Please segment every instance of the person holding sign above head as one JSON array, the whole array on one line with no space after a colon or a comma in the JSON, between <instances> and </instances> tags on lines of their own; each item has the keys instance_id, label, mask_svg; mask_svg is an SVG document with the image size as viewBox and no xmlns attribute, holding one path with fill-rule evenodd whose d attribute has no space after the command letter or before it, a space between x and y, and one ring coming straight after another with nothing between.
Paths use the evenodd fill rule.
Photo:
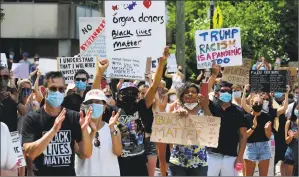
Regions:
<instances>
[{"instance_id":1,"label":"person holding sign above head","mask_svg":"<svg viewBox=\"0 0 299 177\"><path fill-rule=\"evenodd\" d=\"M122 83L117 95L116 105L120 110L120 114L117 126L120 131L123 149L121 155L118 159L120 170L121 176L148 176L148 172L146 164L147 160L146 159L144 145L144 135L145 131L143 127L142 120L148 118L152 119L153 115L151 107L153 103L156 92L160 84L162 77L163 72L163 68L169 55L169 49L167 46L164 50L163 57L161 57L156 72L153 84L150 86L145 95L144 98L138 101L138 89L136 85L130 82L126 82ZM95 81L93 85L93 89L99 89L99 83L101 82L101 78L104 72L108 65L108 60L104 62L99 62L99 67L97 72Z\"/></svg>"},{"instance_id":2,"label":"person holding sign above head","mask_svg":"<svg viewBox=\"0 0 299 177\"><path fill-rule=\"evenodd\" d=\"M182 84L183 81L185 76L184 75L182 72L183 72L182 67L180 66L178 66L177 72L173 74L169 74L168 71L168 69L166 69L165 73L165 77L172 79L172 84L171 89L176 89L177 86L181 84Z\"/></svg>"},{"instance_id":3,"label":"person holding sign above head","mask_svg":"<svg viewBox=\"0 0 299 177\"><path fill-rule=\"evenodd\" d=\"M169 162L171 162L169 166L172 176L207 176L208 167L207 164L207 155L205 146L199 146L191 145L193 146L179 145L173 145L173 146ZM178 94L179 99L175 106L170 109L169 112L180 114L183 118L189 114L191 115L212 116L208 106L209 99L201 95L198 86L194 84L189 83L185 83L181 88Z\"/></svg>"},{"instance_id":4,"label":"person holding sign above head","mask_svg":"<svg viewBox=\"0 0 299 177\"><path fill-rule=\"evenodd\" d=\"M119 131L115 129L116 123L119 117L119 112L117 113L113 112L108 124L102 120L104 110L107 105L107 99L103 91L96 89L94 89L87 92L82 108L82 109L87 112L89 107L93 107L91 128L87 128L91 139L93 139L93 145L94 145L91 157L87 159L82 158L80 154L76 154L76 172L77 176L120 176L119 166L118 162L117 157L121 155L122 151L121 137Z\"/></svg>"},{"instance_id":5,"label":"person holding sign above head","mask_svg":"<svg viewBox=\"0 0 299 177\"><path fill-rule=\"evenodd\" d=\"M27 157L32 160L35 167L33 170L35 176L75 176L74 161L74 157L75 153L79 153L82 157L89 158L92 153L92 142L89 134L87 128L91 120L92 112L91 106L84 117L82 112L76 112L62 107L61 104L63 102L65 87L65 81L61 72L50 72L45 74L45 84L46 89L45 100L45 105L38 111L27 114L24 118L22 130L22 142L23 148ZM75 149L75 143L78 143L79 148Z\"/></svg>"}]
</instances>

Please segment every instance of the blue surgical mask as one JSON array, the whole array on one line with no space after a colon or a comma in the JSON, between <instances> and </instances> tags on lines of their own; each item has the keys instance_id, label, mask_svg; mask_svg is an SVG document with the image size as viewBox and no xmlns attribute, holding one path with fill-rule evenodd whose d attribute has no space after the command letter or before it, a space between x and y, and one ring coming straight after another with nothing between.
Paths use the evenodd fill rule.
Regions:
<instances>
[{"instance_id":1,"label":"blue surgical mask","mask_svg":"<svg viewBox=\"0 0 299 177\"><path fill-rule=\"evenodd\" d=\"M9 55L9 58L12 59L15 57L13 55Z\"/></svg>"},{"instance_id":2,"label":"blue surgical mask","mask_svg":"<svg viewBox=\"0 0 299 177\"><path fill-rule=\"evenodd\" d=\"M294 112L295 116L299 117L299 110L297 109L295 109Z\"/></svg>"},{"instance_id":3,"label":"blue surgical mask","mask_svg":"<svg viewBox=\"0 0 299 177\"><path fill-rule=\"evenodd\" d=\"M226 92L224 93L220 93L219 100L220 100L226 103L230 102L232 98L232 95L230 93Z\"/></svg>"},{"instance_id":4,"label":"blue surgical mask","mask_svg":"<svg viewBox=\"0 0 299 177\"><path fill-rule=\"evenodd\" d=\"M282 97L283 95L283 93L281 92L275 92L274 95L275 98L278 99Z\"/></svg>"},{"instance_id":5,"label":"blue surgical mask","mask_svg":"<svg viewBox=\"0 0 299 177\"><path fill-rule=\"evenodd\" d=\"M232 97L235 98L240 98L242 93L240 92L242 91L235 91L234 93L233 91Z\"/></svg>"},{"instance_id":6,"label":"blue surgical mask","mask_svg":"<svg viewBox=\"0 0 299 177\"><path fill-rule=\"evenodd\" d=\"M78 81L75 82L76 88L79 90L77 91L82 91L86 90L86 82Z\"/></svg>"},{"instance_id":7,"label":"blue surgical mask","mask_svg":"<svg viewBox=\"0 0 299 177\"><path fill-rule=\"evenodd\" d=\"M55 108L60 106L62 103L64 99L64 94L63 94L58 91L54 92L48 92L48 95L46 99L47 103L51 105L51 106Z\"/></svg>"},{"instance_id":8,"label":"blue surgical mask","mask_svg":"<svg viewBox=\"0 0 299 177\"><path fill-rule=\"evenodd\" d=\"M103 114L104 110L104 105L100 104L96 104L94 103L90 105L89 104L88 109L91 105L92 109L92 119L97 119Z\"/></svg>"}]
</instances>

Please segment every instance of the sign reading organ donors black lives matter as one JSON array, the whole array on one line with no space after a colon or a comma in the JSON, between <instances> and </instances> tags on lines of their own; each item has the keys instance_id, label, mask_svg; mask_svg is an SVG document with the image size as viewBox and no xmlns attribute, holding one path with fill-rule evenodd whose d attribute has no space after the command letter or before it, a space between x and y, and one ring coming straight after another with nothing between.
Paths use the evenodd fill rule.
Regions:
<instances>
[{"instance_id":1,"label":"sign reading organ donors black lives matter","mask_svg":"<svg viewBox=\"0 0 299 177\"><path fill-rule=\"evenodd\" d=\"M80 69L84 69L89 75L90 76L89 81L91 83L93 82L95 73L96 73L97 57L58 57L57 59L58 71L61 71L64 76L66 84L73 83L75 73Z\"/></svg>"},{"instance_id":2,"label":"sign reading organ donors black lives matter","mask_svg":"<svg viewBox=\"0 0 299 177\"><path fill-rule=\"evenodd\" d=\"M242 54L240 28L238 27L233 28L212 29L208 30L200 30L196 31L195 36L196 47L196 51L197 69L212 68L213 63L221 65L222 67L231 66L242 66Z\"/></svg>"},{"instance_id":3,"label":"sign reading organ donors black lives matter","mask_svg":"<svg viewBox=\"0 0 299 177\"><path fill-rule=\"evenodd\" d=\"M107 70L107 76L110 77L117 78L122 77L117 70L121 67L120 62L123 68L126 64L136 64L138 59L139 68L137 68L133 65L134 73L128 70L126 70L123 78L131 79L144 78L146 61L147 57L157 58L163 55L163 51L166 44L166 28L165 5L165 1L156 1L146 0L142 1L105 1L106 37L106 52L107 56L111 61Z\"/></svg>"},{"instance_id":4,"label":"sign reading organ donors black lives matter","mask_svg":"<svg viewBox=\"0 0 299 177\"><path fill-rule=\"evenodd\" d=\"M286 70L268 70L270 71L262 70L250 70L250 82L251 92L269 92L267 93L274 92L286 92L286 86L288 82L287 75L288 74Z\"/></svg>"}]
</instances>

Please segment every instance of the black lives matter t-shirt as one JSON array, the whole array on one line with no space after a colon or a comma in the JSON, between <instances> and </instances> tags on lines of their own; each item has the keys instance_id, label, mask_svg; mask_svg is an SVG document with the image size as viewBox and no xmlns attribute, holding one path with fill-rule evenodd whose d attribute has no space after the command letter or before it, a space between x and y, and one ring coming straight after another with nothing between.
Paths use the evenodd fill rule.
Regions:
<instances>
[{"instance_id":1,"label":"black lives matter t-shirt","mask_svg":"<svg viewBox=\"0 0 299 177\"><path fill-rule=\"evenodd\" d=\"M56 133L56 134L45 150L33 161L34 167L33 171L36 176L75 176L74 163L74 142L80 142L82 139L81 128L79 122L79 113L71 110L67 110L64 122L62 124L60 131ZM23 127L22 132L22 144L36 141L39 139L52 128L56 117L52 117L48 115L45 111L43 106L39 111L30 113L24 117Z\"/></svg>"}]
</instances>

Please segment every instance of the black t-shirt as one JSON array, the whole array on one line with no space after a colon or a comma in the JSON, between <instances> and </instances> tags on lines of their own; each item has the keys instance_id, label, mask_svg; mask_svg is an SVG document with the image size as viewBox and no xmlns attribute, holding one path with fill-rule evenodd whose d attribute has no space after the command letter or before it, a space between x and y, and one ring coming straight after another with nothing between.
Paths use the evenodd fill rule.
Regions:
<instances>
[{"instance_id":1,"label":"black t-shirt","mask_svg":"<svg viewBox=\"0 0 299 177\"><path fill-rule=\"evenodd\" d=\"M75 93L65 97L63 102L62 105L64 107L71 110L75 111L80 112L80 109L81 105L84 100L84 98L83 98L79 95Z\"/></svg>"},{"instance_id":2,"label":"black t-shirt","mask_svg":"<svg viewBox=\"0 0 299 177\"><path fill-rule=\"evenodd\" d=\"M102 120L106 122L107 123L109 123L110 118L111 118L113 110L115 113L116 114L117 114L118 108L115 106L107 105L107 106L103 114Z\"/></svg>"},{"instance_id":3,"label":"black t-shirt","mask_svg":"<svg viewBox=\"0 0 299 177\"><path fill-rule=\"evenodd\" d=\"M146 108L145 100L143 99L133 105L135 106L128 112L126 112L122 109L121 108L120 115L118 121L118 125L117 125L120 131L121 135L123 149L122 152L122 157L130 157L138 155L142 155L144 152L144 131L145 133L143 122L142 120L147 118L146 114L151 114L149 113L153 111L152 110Z\"/></svg>"},{"instance_id":4,"label":"black t-shirt","mask_svg":"<svg viewBox=\"0 0 299 177\"><path fill-rule=\"evenodd\" d=\"M44 151L33 162L35 167L34 172L36 176L75 176L74 161L74 142L80 142L82 139L82 135L81 128L79 122L80 117L78 112L67 110L64 121L59 132L55 136ZM56 117L52 117L47 114L43 107L39 111L28 113L24 118L22 133L22 144L36 141L40 138L53 127L54 123Z\"/></svg>"},{"instance_id":5,"label":"black t-shirt","mask_svg":"<svg viewBox=\"0 0 299 177\"><path fill-rule=\"evenodd\" d=\"M239 129L242 127L247 127L247 123L243 113L241 109L237 106L232 104L232 105L225 110L224 110L215 102L210 101L209 106L211 112L213 116L222 118L221 119L221 125L219 134L218 147L216 148L211 148L211 151L215 153L219 153L223 155L233 156L237 156L237 148L239 141Z\"/></svg>"},{"instance_id":6,"label":"black t-shirt","mask_svg":"<svg viewBox=\"0 0 299 177\"><path fill-rule=\"evenodd\" d=\"M154 116L153 112L149 110L152 110L152 105L148 110L148 114L145 114L143 118L142 116L142 120L145 127L145 132L148 133L152 133L152 127Z\"/></svg>"},{"instance_id":7,"label":"black t-shirt","mask_svg":"<svg viewBox=\"0 0 299 177\"><path fill-rule=\"evenodd\" d=\"M248 136L247 143L263 142L268 141L269 141L265 133L265 131L264 127L267 122L270 121L273 123L273 116L271 116L268 114L261 112L261 115L259 116L257 116L257 126L253 132L249 138ZM253 122L254 116L251 114L250 114L245 115L245 116L247 120L247 128L249 129L253 126Z\"/></svg>"},{"instance_id":8,"label":"black t-shirt","mask_svg":"<svg viewBox=\"0 0 299 177\"><path fill-rule=\"evenodd\" d=\"M0 104L1 109L0 114L0 121L4 123L8 126L10 132L17 131L18 116L17 115L17 106L15 102L8 96L8 97L1 101ZM7 89L8 92L14 93L16 90L9 87Z\"/></svg>"}]
</instances>

